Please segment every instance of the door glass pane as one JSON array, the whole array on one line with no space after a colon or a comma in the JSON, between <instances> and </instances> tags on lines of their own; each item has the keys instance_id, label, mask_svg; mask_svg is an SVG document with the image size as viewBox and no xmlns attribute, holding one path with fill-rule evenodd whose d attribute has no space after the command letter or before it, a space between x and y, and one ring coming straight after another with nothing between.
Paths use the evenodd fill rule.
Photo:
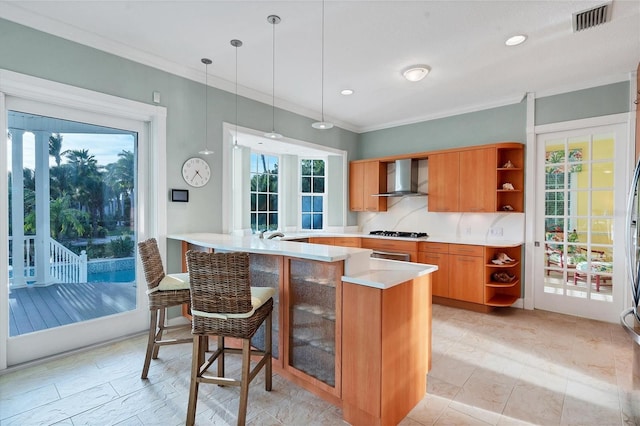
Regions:
<instances>
[{"instance_id":1,"label":"door glass pane","mask_svg":"<svg viewBox=\"0 0 640 426\"><path fill-rule=\"evenodd\" d=\"M611 231L613 223L613 161L606 161L614 158L612 138L592 138L587 135L563 140L550 140L545 143L545 225L544 292L578 298L611 301L612 246L613 242Z\"/></svg>"},{"instance_id":2,"label":"door glass pane","mask_svg":"<svg viewBox=\"0 0 640 426\"><path fill-rule=\"evenodd\" d=\"M137 133L10 110L8 116L10 142L7 151L9 178L9 235L10 335L15 336L132 310L136 308L135 265L135 189Z\"/></svg>"}]
</instances>

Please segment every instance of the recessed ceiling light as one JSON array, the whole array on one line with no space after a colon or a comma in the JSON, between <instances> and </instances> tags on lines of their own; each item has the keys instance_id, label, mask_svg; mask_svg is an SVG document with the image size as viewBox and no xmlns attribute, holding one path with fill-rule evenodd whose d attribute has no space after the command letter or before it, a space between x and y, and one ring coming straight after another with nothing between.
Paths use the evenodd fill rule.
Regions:
<instances>
[{"instance_id":1,"label":"recessed ceiling light","mask_svg":"<svg viewBox=\"0 0 640 426\"><path fill-rule=\"evenodd\" d=\"M522 34L518 34L510 37L504 43L508 46L516 46L521 44L525 42L527 38L527 36Z\"/></svg>"},{"instance_id":2,"label":"recessed ceiling light","mask_svg":"<svg viewBox=\"0 0 640 426\"><path fill-rule=\"evenodd\" d=\"M355 92L351 89L343 89L340 93L343 95L347 96L350 95L351 95Z\"/></svg>"},{"instance_id":3,"label":"recessed ceiling light","mask_svg":"<svg viewBox=\"0 0 640 426\"><path fill-rule=\"evenodd\" d=\"M425 65L414 65L409 67L402 72L402 74L408 81L415 82L422 80L431 70L429 66Z\"/></svg>"}]
</instances>

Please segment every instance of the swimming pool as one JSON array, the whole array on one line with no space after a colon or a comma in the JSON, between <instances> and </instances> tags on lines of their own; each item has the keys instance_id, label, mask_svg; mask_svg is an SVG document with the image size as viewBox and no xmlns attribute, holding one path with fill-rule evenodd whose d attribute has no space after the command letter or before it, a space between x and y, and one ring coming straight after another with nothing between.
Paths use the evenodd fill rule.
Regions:
<instances>
[{"instance_id":1,"label":"swimming pool","mask_svg":"<svg viewBox=\"0 0 640 426\"><path fill-rule=\"evenodd\" d=\"M89 272L87 278L89 282L131 282L135 281L135 269L125 269L127 270L122 270L102 272Z\"/></svg>"}]
</instances>

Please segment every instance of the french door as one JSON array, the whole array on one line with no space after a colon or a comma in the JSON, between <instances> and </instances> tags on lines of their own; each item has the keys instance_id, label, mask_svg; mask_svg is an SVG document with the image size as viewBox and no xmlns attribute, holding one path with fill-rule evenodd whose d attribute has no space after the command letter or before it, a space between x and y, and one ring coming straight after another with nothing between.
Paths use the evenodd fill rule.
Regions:
<instances>
[{"instance_id":1,"label":"french door","mask_svg":"<svg viewBox=\"0 0 640 426\"><path fill-rule=\"evenodd\" d=\"M9 209L0 213L1 275L0 306L0 369L121 337L146 330L149 320L144 278L136 254L136 240L157 236L163 251L166 229L166 199L153 194L165 192L165 113L163 109L18 74L0 71L5 78L0 80L0 124L9 131L3 135L0 196ZM22 306L16 306L15 294L25 289L34 297L31 305L23 299ZM54 322L62 307L74 320ZM12 302L19 316L10 318ZM90 292L77 292L78 287L86 287ZM119 291L106 291L109 286Z\"/></svg>"},{"instance_id":2,"label":"french door","mask_svg":"<svg viewBox=\"0 0 640 426\"><path fill-rule=\"evenodd\" d=\"M626 160L627 144L627 128L625 123L574 130L539 134L536 141L536 211L535 286L535 308L612 322L616 322L622 309L626 282L624 259L624 223L628 165Z\"/></svg>"}]
</instances>

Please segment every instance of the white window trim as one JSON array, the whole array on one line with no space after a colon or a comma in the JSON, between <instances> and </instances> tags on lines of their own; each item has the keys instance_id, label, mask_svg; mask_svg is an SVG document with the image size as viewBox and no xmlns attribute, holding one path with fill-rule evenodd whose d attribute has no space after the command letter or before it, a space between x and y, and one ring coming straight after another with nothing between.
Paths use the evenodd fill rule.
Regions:
<instances>
[{"instance_id":1,"label":"white window trim","mask_svg":"<svg viewBox=\"0 0 640 426\"><path fill-rule=\"evenodd\" d=\"M328 202L329 198L327 192L328 177L326 172L328 165L328 156L299 156L297 161L298 167L297 175L298 179L297 187L298 191L297 202L297 227L300 232L322 232L327 230L327 213L329 209ZM302 175L300 171L300 165L303 160L323 160L325 164L325 176L324 174L325 183L324 187L325 189L324 193L302 193ZM302 195L313 196L321 195L323 199L323 225L321 229L307 229L302 227Z\"/></svg>"},{"instance_id":2,"label":"white window trim","mask_svg":"<svg viewBox=\"0 0 640 426\"><path fill-rule=\"evenodd\" d=\"M8 96L65 107L137 121L146 123L147 138L138 140L138 178L138 210L137 238L142 239L153 236L158 239L161 254L166 252L167 219L166 174L166 108L160 106L150 105L10 71L0 68L0 128L8 129L6 98ZM0 213L0 277L8 277L8 211L4 208ZM0 315L0 370L6 369L10 359L8 348L9 344L8 319L7 315ZM148 326L147 299L138 295L139 304L135 312L136 320L133 327L143 331ZM85 340L80 345L93 344L103 340L120 337L119 326L115 323L132 321L122 318L114 319L114 327L100 335ZM8 194L7 161L0 161L0 197L6 201ZM0 305L3 311L8 305L8 282L0 283ZM23 346L18 338L12 338L11 345L25 347L33 343L25 342ZM4 141L3 148L8 144L6 129L0 137ZM76 344L78 337L77 332L70 340L69 344Z\"/></svg>"}]
</instances>

